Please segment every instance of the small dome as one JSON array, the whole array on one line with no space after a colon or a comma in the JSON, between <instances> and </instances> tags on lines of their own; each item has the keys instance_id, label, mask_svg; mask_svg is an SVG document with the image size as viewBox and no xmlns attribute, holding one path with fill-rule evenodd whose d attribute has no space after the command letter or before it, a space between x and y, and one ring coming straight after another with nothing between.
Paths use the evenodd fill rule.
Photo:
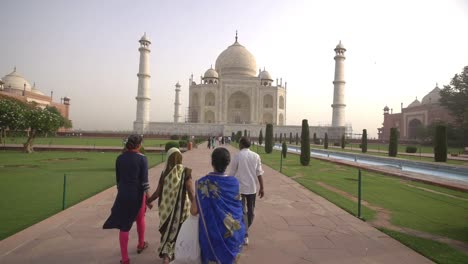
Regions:
<instances>
[{"instance_id":1,"label":"small dome","mask_svg":"<svg viewBox=\"0 0 468 264\"><path fill-rule=\"evenodd\" d=\"M40 95L44 95L44 93L37 89L36 85L34 82L31 90L32 92Z\"/></svg>"},{"instance_id":2,"label":"small dome","mask_svg":"<svg viewBox=\"0 0 468 264\"><path fill-rule=\"evenodd\" d=\"M336 47L336 49L342 49L346 50L342 43L341 44L341 39L339 43Z\"/></svg>"},{"instance_id":3,"label":"small dome","mask_svg":"<svg viewBox=\"0 0 468 264\"><path fill-rule=\"evenodd\" d=\"M437 85L433 90L423 97L422 102L420 103L425 104L430 104L439 103L440 98L440 92L441 90Z\"/></svg>"},{"instance_id":4,"label":"small dome","mask_svg":"<svg viewBox=\"0 0 468 264\"><path fill-rule=\"evenodd\" d=\"M2 78L2 80L4 83L4 88L8 89L9 88L18 90L23 91L24 89L27 91L31 91L31 86L29 82L26 79L16 72L16 66L14 70L14 71L7 75Z\"/></svg>"},{"instance_id":5,"label":"small dome","mask_svg":"<svg viewBox=\"0 0 468 264\"><path fill-rule=\"evenodd\" d=\"M416 98L410 105L409 104L407 108L415 107L421 105L420 101Z\"/></svg>"},{"instance_id":6,"label":"small dome","mask_svg":"<svg viewBox=\"0 0 468 264\"><path fill-rule=\"evenodd\" d=\"M264 70L260 72L259 77L262 80L268 80L273 81L272 77L271 76L268 71Z\"/></svg>"},{"instance_id":7,"label":"small dome","mask_svg":"<svg viewBox=\"0 0 468 264\"><path fill-rule=\"evenodd\" d=\"M141 43L142 42L146 42L151 43L151 42L148 37L147 38L146 31L139 41Z\"/></svg>"},{"instance_id":8,"label":"small dome","mask_svg":"<svg viewBox=\"0 0 468 264\"><path fill-rule=\"evenodd\" d=\"M385 106L383 110L387 112L390 110L388 106Z\"/></svg>"},{"instance_id":9,"label":"small dome","mask_svg":"<svg viewBox=\"0 0 468 264\"><path fill-rule=\"evenodd\" d=\"M255 58L245 47L241 45L236 41L233 45L230 46L219 55L216 61L215 69L221 77L224 76L243 76L256 77L256 62Z\"/></svg>"},{"instance_id":10,"label":"small dome","mask_svg":"<svg viewBox=\"0 0 468 264\"><path fill-rule=\"evenodd\" d=\"M212 68L208 69L204 74L204 78L218 78L219 76L217 71Z\"/></svg>"}]
</instances>

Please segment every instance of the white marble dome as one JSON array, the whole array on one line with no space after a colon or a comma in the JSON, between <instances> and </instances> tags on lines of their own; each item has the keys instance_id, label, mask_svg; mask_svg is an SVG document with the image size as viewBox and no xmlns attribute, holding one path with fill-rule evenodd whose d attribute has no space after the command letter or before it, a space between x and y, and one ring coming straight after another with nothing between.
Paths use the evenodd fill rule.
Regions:
<instances>
[{"instance_id":1,"label":"white marble dome","mask_svg":"<svg viewBox=\"0 0 468 264\"><path fill-rule=\"evenodd\" d=\"M257 67L255 58L245 47L241 45L236 41L233 45L230 46L219 55L216 61L215 69L221 77L226 76L243 76L256 77Z\"/></svg>"},{"instance_id":2,"label":"white marble dome","mask_svg":"<svg viewBox=\"0 0 468 264\"><path fill-rule=\"evenodd\" d=\"M262 80L268 80L273 81L273 80L269 72L265 70L264 70L260 72L259 77Z\"/></svg>"},{"instance_id":3,"label":"white marble dome","mask_svg":"<svg viewBox=\"0 0 468 264\"><path fill-rule=\"evenodd\" d=\"M204 75L204 78L218 78L219 76L217 71L212 68L211 68L207 70Z\"/></svg>"},{"instance_id":4,"label":"white marble dome","mask_svg":"<svg viewBox=\"0 0 468 264\"><path fill-rule=\"evenodd\" d=\"M440 92L441 90L437 85L434 89L425 96L423 98L421 103L424 104L431 104L438 103L440 98Z\"/></svg>"},{"instance_id":5,"label":"white marble dome","mask_svg":"<svg viewBox=\"0 0 468 264\"><path fill-rule=\"evenodd\" d=\"M3 87L6 89L10 89L9 88L22 91L25 89L27 91L31 91L31 86L29 82L23 77L19 74L17 72L15 67L14 71L7 75L2 78L3 83L4 83Z\"/></svg>"}]
</instances>

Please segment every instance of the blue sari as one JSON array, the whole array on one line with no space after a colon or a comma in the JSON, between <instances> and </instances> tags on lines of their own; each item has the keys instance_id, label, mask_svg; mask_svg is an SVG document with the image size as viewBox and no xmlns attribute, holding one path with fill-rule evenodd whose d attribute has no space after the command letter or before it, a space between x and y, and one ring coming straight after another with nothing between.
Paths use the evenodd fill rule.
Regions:
<instances>
[{"instance_id":1,"label":"blue sari","mask_svg":"<svg viewBox=\"0 0 468 264\"><path fill-rule=\"evenodd\" d=\"M206 264L210 263L225 264L237 263L243 244L245 233L245 226L243 220L242 202L240 196L238 180L232 176L223 176L211 173L197 181L196 189L197 201L200 215L199 226L199 238L201 253L201 263Z\"/></svg>"}]
</instances>

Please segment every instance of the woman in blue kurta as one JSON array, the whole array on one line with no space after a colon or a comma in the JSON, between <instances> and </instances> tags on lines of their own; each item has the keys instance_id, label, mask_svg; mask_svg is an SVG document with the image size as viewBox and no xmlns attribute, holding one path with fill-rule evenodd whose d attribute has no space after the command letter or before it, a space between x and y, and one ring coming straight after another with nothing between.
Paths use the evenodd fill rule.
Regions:
<instances>
[{"instance_id":1,"label":"woman in blue kurta","mask_svg":"<svg viewBox=\"0 0 468 264\"><path fill-rule=\"evenodd\" d=\"M199 240L201 252L201 263L206 264L210 263L225 264L237 263L243 245L243 241L245 234L245 226L243 222L243 213L238 181L235 177L226 175L225 171L230 161L230 155L227 149L223 148L218 148L213 151L211 158L214 171L198 180L196 184L196 203L192 203L191 210L192 215L200 214L199 221Z\"/></svg>"},{"instance_id":2,"label":"woman in blue kurta","mask_svg":"<svg viewBox=\"0 0 468 264\"><path fill-rule=\"evenodd\" d=\"M137 221L138 242L137 251L139 253L148 247L148 243L144 241L145 225L146 199L149 195L148 192L149 188L148 177L148 165L147 158L139 152L141 147L142 137L138 135L130 135L127 139L125 146L125 151L117 158L115 167L116 171L116 179L118 191L114 204L111 210L111 214L103 226L104 229L111 229L113 228L120 229L119 238L122 258L121 263L126 264L130 263L128 255L128 249L129 232L135 220Z\"/></svg>"}]
</instances>

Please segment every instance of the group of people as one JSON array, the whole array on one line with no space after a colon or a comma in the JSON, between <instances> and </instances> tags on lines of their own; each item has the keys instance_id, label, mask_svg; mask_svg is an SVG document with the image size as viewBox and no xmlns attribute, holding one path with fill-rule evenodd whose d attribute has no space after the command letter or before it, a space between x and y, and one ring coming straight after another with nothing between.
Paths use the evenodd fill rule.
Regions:
<instances>
[{"instance_id":1,"label":"group of people","mask_svg":"<svg viewBox=\"0 0 468 264\"><path fill-rule=\"evenodd\" d=\"M166 165L161 174L156 190L150 195L148 177L148 163L146 157L139 152L142 142L142 137L138 135L130 135L125 144L125 151L117 158L115 167L118 192L109 217L103 225L104 229L120 229L119 236L122 264L130 263L128 252L129 231L136 220L138 237L137 253L143 252L149 245L145 238L145 216L146 208L152 209L154 200L158 200L159 216L160 221L159 230L161 235L158 253L164 264L178 258L175 251L177 238L183 223L190 215L199 216L198 227L199 225L198 238L200 249L201 263L212 263L225 264L235 263L239 258L243 245L249 245L248 230L253 223L257 189L259 198L264 197L263 171L259 155L249 150L250 142L247 137L241 137L239 145L240 151L233 159L231 164L231 155L226 148L218 147L211 154L211 163L213 170L203 177L194 182L191 170L183 165L183 157L178 148L168 149ZM232 167L228 175L226 171L230 163Z\"/></svg>"},{"instance_id":2,"label":"group of people","mask_svg":"<svg viewBox=\"0 0 468 264\"><path fill-rule=\"evenodd\" d=\"M208 136L207 143L208 141L207 147L210 149L215 149L217 145L219 146L221 145L228 144L231 142L231 138L230 137L218 136L220 137L211 136L209 138Z\"/></svg>"}]
</instances>

